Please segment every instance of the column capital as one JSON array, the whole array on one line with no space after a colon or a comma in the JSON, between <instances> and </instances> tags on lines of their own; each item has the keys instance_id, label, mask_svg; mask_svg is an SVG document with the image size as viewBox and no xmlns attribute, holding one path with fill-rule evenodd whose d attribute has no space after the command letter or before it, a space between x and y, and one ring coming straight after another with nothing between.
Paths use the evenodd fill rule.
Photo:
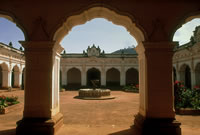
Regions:
<instances>
[{"instance_id":1,"label":"column capital","mask_svg":"<svg viewBox=\"0 0 200 135\"><path fill-rule=\"evenodd\" d=\"M173 52L173 48L179 43L177 42L169 42L171 41L167 42L162 42L163 41L159 42L143 42L143 44L138 45L136 48L136 50L138 54L151 52L163 52L161 51Z\"/></svg>"},{"instance_id":2,"label":"column capital","mask_svg":"<svg viewBox=\"0 0 200 135\"><path fill-rule=\"evenodd\" d=\"M156 48L154 49L163 48L163 49L172 48L172 49L179 43L177 42L176 42L168 41L169 42L165 41L167 42L163 41L165 42L161 41L159 42L143 42L144 49L145 48Z\"/></svg>"},{"instance_id":3,"label":"column capital","mask_svg":"<svg viewBox=\"0 0 200 135\"><path fill-rule=\"evenodd\" d=\"M25 49L25 52L30 51L35 51L39 52L37 51L43 52L47 52L51 50L53 51L53 50L60 54L62 52L63 48L62 46L54 41L20 41L20 42Z\"/></svg>"}]
</instances>

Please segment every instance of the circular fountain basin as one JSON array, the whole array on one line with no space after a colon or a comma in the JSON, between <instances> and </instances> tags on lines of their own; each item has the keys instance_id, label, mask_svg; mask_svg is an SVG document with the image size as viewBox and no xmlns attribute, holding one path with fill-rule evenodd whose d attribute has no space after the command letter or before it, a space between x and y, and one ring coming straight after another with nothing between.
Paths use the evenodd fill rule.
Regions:
<instances>
[{"instance_id":1,"label":"circular fountain basin","mask_svg":"<svg viewBox=\"0 0 200 135\"><path fill-rule=\"evenodd\" d=\"M96 90L92 89L80 89L79 92L78 98L92 100L103 100L108 99L112 99L116 98L112 96L111 95L110 93L112 92L108 89L94 89Z\"/></svg>"}]
</instances>

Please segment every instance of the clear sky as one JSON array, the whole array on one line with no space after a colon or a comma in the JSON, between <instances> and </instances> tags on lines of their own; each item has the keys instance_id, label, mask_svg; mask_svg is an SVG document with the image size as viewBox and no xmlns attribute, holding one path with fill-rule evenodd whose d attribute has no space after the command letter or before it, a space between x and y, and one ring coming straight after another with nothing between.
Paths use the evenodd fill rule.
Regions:
<instances>
[{"instance_id":1,"label":"clear sky","mask_svg":"<svg viewBox=\"0 0 200 135\"><path fill-rule=\"evenodd\" d=\"M99 47L107 53L113 52L114 51L132 46L136 46L137 44L135 40L124 27L118 25L114 25L113 23L101 18L96 18L82 25L79 25L75 27L73 27L71 31L65 37L61 42L61 44L65 49L67 53L82 53L84 49L85 51L89 45L90 46L94 44ZM0 18L0 42L7 44L11 41L12 42L14 47L19 48L21 45L17 42L21 40L23 41L24 39L24 35L22 31L13 23L6 19L2 18ZM194 19L181 27L175 34L173 40L174 41L179 41L180 45L184 44L190 41L190 38L193 33L194 30L197 25L200 25L200 19Z\"/></svg>"}]
</instances>

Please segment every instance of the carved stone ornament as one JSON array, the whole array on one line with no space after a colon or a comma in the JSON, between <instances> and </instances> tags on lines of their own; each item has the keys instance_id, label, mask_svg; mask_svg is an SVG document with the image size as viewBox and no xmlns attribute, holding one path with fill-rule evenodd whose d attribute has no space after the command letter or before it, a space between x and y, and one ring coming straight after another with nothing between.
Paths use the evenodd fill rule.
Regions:
<instances>
[{"instance_id":1,"label":"carved stone ornament","mask_svg":"<svg viewBox=\"0 0 200 135\"><path fill-rule=\"evenodd\" d=\"M87 54L89 57L92 56L96 56L96 57L100 56L101 49L98 47L96 47L93 43L93 46L92 47L88 46L87 50Z\"/></svg>"},{"instance_id":2,"label":"carved stone ornament","mask_svg":"<svg viewBox=\"0 0 200 135\"><path fill-rule=\"evenodd\" d=\"M40 17L37 17L33 23L33 29L30 37L35 40L47 40L51 39L49 37L49 35L46 29L46 22L43 18L39 16Z\"/></svg>"}]
</instances>

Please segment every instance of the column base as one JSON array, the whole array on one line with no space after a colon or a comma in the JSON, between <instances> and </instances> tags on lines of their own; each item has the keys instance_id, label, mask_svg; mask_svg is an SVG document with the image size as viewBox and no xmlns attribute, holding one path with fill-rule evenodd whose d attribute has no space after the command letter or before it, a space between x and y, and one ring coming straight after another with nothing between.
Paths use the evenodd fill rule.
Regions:
<instances>
[{"instance_id":1,"label":"column base","mask_svg":"<svg viewBox=\"0 0 200 135\"><path fill-rule=\"evenodd\" d=\"M55 134L58 130L63 124L63 115L60 113L54 116L54 117L50 119L42 118L24 118L21 120L17 122L16 135L55 135Z\"/></svg>"},{"instance_id":2,"label":"column base","mask_svg":"<svg viewBox=\"0 0 200 135\"><path fill-rule=\"evenodd\" d=\"M132 128L136 129L139 134L142 135L181 135L181 130L180 125L182 124L174 119L162 119L146 118L140 114L139 113L135 116L134 125L133 124Z\"/></svg>"}]
</instances>

